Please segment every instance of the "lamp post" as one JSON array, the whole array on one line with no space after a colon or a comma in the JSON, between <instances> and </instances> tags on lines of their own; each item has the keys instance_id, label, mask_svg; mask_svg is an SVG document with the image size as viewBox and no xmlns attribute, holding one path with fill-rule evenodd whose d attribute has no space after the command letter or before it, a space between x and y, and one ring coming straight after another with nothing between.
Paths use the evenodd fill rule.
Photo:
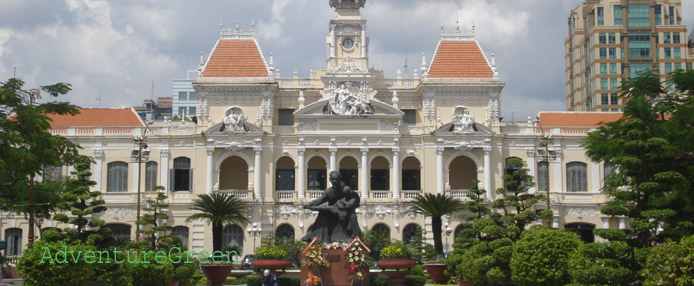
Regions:
<instances>
[{"instance_id":1,"label":"lamp post","mask_svg":"<svg viewBox=\"0 0 694 286\"><path fill-rule=\"evenodd\" d=\"M148 146L146 143L146 138L142 135L136 135L133 137L133 141L137 149L131 152L131 159L138 164L138 171L137 178L138 176L137 195L137 215L136 224L140 221L141 215L141 163L148 160L149 155L149 151L144 151ZM142 232L137 236L142 239Z\"/></svg>"},{"instance_id":2,"label":"lamp post","mask_svg":"<svg viewBox=\"0 0 694 286\"><path fill-rule=\"evenodd\" d=\"M256 245L256 241L255 237L257 237L261 236L261 229L262 228L258 227L258 224L254 222L252 225L252 227L248 227L247 230L249 236L253 237L253 241L254 245L253 250L255 253Z\"/></svg>"},{"instance_id":3,"label":"lamp post","mask_svg":"<svg viewBox=\"0 0 694 286\"><path fill-rule=\"evenodd\" d=\"M551 210L551 203L549 181L549 160L550 162L549 146L554 144L554 140L552 136L547 134L543 133L540 138L540 142L539 146L545 149L541 157L541 162L546 162L545 175L545 182L546 200L546 204L547 210ZM547 227L550 228L551 226L551 219L547 218Z\"/></svg>"}]
</instances>

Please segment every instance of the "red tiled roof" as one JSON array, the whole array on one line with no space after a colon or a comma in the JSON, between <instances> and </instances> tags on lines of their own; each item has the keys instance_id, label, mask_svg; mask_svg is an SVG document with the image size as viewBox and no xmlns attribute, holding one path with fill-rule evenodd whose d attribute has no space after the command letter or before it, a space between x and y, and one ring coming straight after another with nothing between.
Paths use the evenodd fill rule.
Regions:
<instances>
[{"instance_id":1,"label":"red tiled roof","mask_svg":"<svg viewBox=\"0 0 694 286\"><path fill-rule=\"evenodd\" d=\"M600 112L563 112L547 113L541 112L539 115L540 123L542 127L591 127L602 126L601 122L612 122L616 121L622 117L623 113L619 112L612 112L608 113Z\"/></svg>"},{"instance_id":2,"label":"red tiled roof","mask_svg":"<svg viewBox=\"0 0 694 286\"><path fill-rule=\"evenodd\" d=\"M203 77L220 78L264 78L268 76L268 70L261 54L259 48L254 40L219 40L206 65L203 72Z\"/></svg>"},{"instance_id":3,"label":"red tiled roof","mask_svg":"<svg viewBox=\"0 0 694 286\"><path fill-rule=\"evenodd\" d=\"M493 78L494 74L490 66L486 60L476 41L441 41L433 59L429 72L429 78Z\"/></svg>"},{"instance_id":4,"label":"red tiled roof","mask_svg":"<svg viewBox=\"0 0 694 286\"><path fill-rule=\"evenodd\" d=\"M71 115L63 115L49 114L48 116L52 119L51 126L52 128L61 127L144 127L145 125L140 118L132 108L84 108L79 110L80 113L73 116Z\"/></svg>"}]
</instances>

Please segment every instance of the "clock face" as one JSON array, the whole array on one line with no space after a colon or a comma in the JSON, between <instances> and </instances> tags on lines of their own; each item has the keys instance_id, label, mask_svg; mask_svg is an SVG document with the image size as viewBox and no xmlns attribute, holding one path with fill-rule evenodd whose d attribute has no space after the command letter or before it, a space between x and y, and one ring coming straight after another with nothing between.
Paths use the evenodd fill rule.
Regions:
<instances>
[{"instance_id":1,"label":"clock face","mask_svg":"<svg viewBox=\"0 0 694 286\"><path fill-rule=\"evenodd\" d=\"M346 49L351 49L354 45L354 41L352 39L348 38L343 41L343 47Z\"/></svg>"}]
</instances>

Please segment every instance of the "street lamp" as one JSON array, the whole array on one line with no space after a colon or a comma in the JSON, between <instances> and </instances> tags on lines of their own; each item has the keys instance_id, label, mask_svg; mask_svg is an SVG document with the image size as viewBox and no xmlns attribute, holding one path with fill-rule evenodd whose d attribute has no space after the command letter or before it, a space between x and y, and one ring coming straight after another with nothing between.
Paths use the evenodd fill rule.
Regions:
<instances>
[{"instance_id":1,"label":"street lamp","mask_svg":"<svg viewBox=\"0 0 694 286\"><path fill-rule=\"evenodd\" d=\"M249 236L253 237L253 241L254 245L253 250L255 253L256 245L256 241L255 237L257 237L261 236L261 229L262 228L258 227L258 224L254 222L250 228L250 225L247 229Z\"/></svg>"},{"instance_id":2,"label":"street lamp","mask_svg":"<svg viewBox=\"0 0 694 286\"><path fill-rule=\"evenodd\" d=\"M449 246L448 242L448 238L453 231L451 227L449 226L449 222L445 222L444 226L445 226L446 245L446 253L448 252ZM445 254L444 255L445 257Z\"/></svg>"},{"instance_id":3,"label":"street lamp","mask_svg":"<svg viewBox=\"0 0 694 286\"><path fill-rule=\"evenodd\" d=\"M142 135L135 135L133 138L136 150L132 150L131 155L131 159L138 164L138 171L137 178L138 176L137 195L137 217L136 224L140 221L141 215L141 163L147 161L149 156L150 151L144 151L148 146L146 143L146 138ZM142 233L140 233L138 237L142 238Z\"/></svg>"}]
</instances>

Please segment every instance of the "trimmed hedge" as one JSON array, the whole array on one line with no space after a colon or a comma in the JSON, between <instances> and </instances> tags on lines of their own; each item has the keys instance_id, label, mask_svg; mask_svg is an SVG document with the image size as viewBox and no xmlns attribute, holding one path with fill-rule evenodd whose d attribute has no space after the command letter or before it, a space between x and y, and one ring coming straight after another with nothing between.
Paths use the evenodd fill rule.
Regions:
<instances>
[{"instance_id":1,"label":"trimmed hedge","mask_svg":"<svg viewBox=\"0 0 694 286\"><path fill-rule=\"evenodd\" d=\"M407 275L409 276L405 276L407 286L424 286L426 283L426 278L425 276L415 275Z\"/></svg>"}]
</instances>

